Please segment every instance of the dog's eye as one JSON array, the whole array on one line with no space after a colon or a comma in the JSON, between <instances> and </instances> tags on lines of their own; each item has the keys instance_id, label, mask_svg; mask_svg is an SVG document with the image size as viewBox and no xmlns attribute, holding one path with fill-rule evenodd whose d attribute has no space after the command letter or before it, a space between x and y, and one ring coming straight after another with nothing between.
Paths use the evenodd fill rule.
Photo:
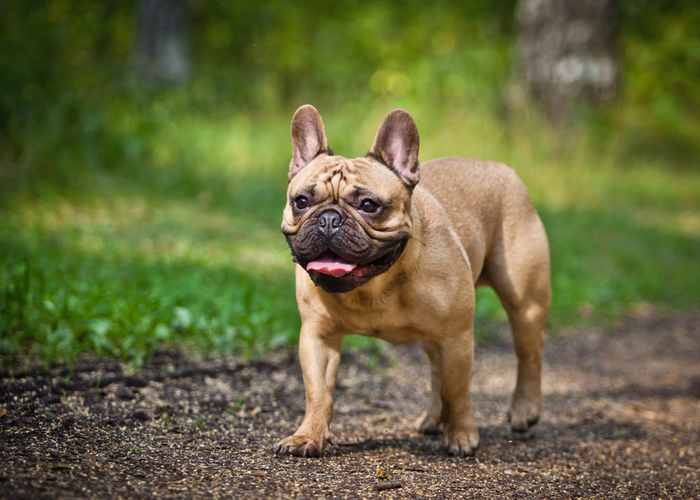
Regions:
<instances>
[{"instance_id":1,"label":"dog's eye","mask_svg":"<svg viewBox=\"0 0 700 500\"><path fill-rule=\"evenodd\" d=\"M379 207L377 203L369 199L364 199L361 203L360 207L362 211L369 213L373 213L377 211L378 207Z\"/></svg>"},{"instance_id":2,"label":"dog's eye","mask_svg":"<svg viewBox=\"0 0 700 500\"><path fill-rule=\"evenodd\" d=\"M294 203L296 208L301 210L306 208L309 206L309 202L307 198L304 196L299 196L295 198Z\"/></svg>"}]
</instances>

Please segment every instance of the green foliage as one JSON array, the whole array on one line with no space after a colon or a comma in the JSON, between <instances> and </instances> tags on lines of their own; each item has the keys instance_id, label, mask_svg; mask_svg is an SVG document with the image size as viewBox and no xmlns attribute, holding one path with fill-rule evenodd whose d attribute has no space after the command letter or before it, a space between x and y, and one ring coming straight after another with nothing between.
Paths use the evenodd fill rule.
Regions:
<instances>
[{"instance_id":1,"label":"green foliage","mask_svg":"<svg viewBox=\"0 0 700 500\"><path fill-rule=\"evenodd\" d=\"M646 158L657 158L680 167L697 169L700 155L700 143L697 139L700 125L700 10L696 3L676 0L666 0L659 2L643 1L623 2L623 37L624 72L622 82L622 94L625 107L612 118L616 128L623 130L621 136L625 144L624 153Z\"/></svg>"},{"instance_id":2,"label":"green foliage","mask_svg":"<svg viewBox=\"0 0 700 500\"><path fill-rule=\"evenodd\" d=\"M5 4L0 16L0 144L5 153L0 160L0 183L40 191L40 185L75 187L86 173L104 169L130 173L145 160L161 161L155 138L182 114L225 120L242 112L270 116L312 100L318 107L337 108L344 103L368 106L387 95L440 102L447 98L472 102L483 101L487 93L492 103L498 98L499 84L508 74L507 50L514 2L437 2L428 7L418 2L262 2L192 2L189 6L195 72L186 88L175 89L141 84L131 64L136 3L48 0L31 4L19 2Z\"/></svg>"},{"instance_id":3,"label":"green foliage","mask_svg":"<svg viewBox=\"0 0 700 500\"><path fill-rule=\"evenodd\" d=\"M196 44L204 68L225 67L225 72L205 71L225 79L206 83L211 85L204 94L216 98L216 88L227 89L233 84L241 97L251 99L260 110L306 95L322 95L325 102L337 103L347 99L355 100L371 88L375 93L410 94L437 99L441 86L458 95L471 89L481 96L483 91L477 89L482 79L492 78L492 85L507 67L503 50L507 45L515 4L513 0L465 2L398 2L383 0L372 2L345 0L330 3L321 1L291 2L277 0L260 4L245 2L223 2L213 5L201 4L193 9L197 24ZM465 72L464 68L476 64L479 70ZM454 50L465 46L471 50Z\"/></svg>"},{"instance_id":4,"label":"green foliage","mask_svg":"<svg viewBox=\"0 0 700 500\"><path fill-rule=\"evenodd\" d=\"M209 265L192 257L170 261L153 261L118 247L94 253L79 251L77 242L84 234L67 235L62 243L55 240L61 236L38 231L28 234L15 227L5 227L0 235L2 263L0 270L0 355L13 355L26 352L50 359L69 358L86 351L119 356L125 359L137 359L159 347L173 343L192 344L199 349L230 353L239 352L250 354L287 343L296 335L299 327L290 272L280 276L260 276L234 265ZM108 246L117 243L105 235ZM5 246L12 240L12 249Z\"/></svg>"},{"instance_id":5,"label":"green foliage","mask_svg":"<svg viewBox=\"0 0 700 500\"><path fill-rule=\"evenodd\" d=\"M123 158L117 152L120 146L108 123L109 114L103 109L121 89L107 84L122 69L131 47L131 5L126 2L105 2L46 0L35 2L3 2L0 8L0 139L0 186L30 185L34 190L44 183L58 186L74 183L76 171L112 166Z\"/></svg>"},{"instance_id":6,"label":"green foliage","mask_svg":"<svg viewBox=\"0 0 700 500\"><path fill-rule=\"evenodd\" d=\"M551 130L536 106L510 82L515 1L301 2L188 2L194 71L189 83L175 88L144 80L132 66L136 2L47 1L3 2L0 11L0 355L36 354L46 360L69 359L88 351L138 360L162 345L178 344L198 349L251 354L297 340L299 321L294 298L293 266L279 228L289 157L289 120L296 106L309 102L321 110L332 149L345 156L361 155L368 149L379 122L392 107L407 107L417 120L421 135L421 159L459 154L493 159L514 165L527 185L547 227L552 252L553 326L615 319L650 302L661 311L696 307L700 289L700 142L700 17L693 2L622 2L622 75L620 99L600 111L581 105L560 130ZM480 332L489 322L506 320L495 293L480 289L476 308ZM375 343L359 340L348 345L365 349Z\"/></svg>"}]
</instances>

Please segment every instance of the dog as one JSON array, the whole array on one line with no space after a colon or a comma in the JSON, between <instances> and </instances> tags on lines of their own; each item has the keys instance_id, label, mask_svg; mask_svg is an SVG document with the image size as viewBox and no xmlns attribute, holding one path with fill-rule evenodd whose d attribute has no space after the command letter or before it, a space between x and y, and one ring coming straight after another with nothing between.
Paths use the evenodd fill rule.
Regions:
<instances>
[{"instance_id":1,"label":"dog","mask_svg":"<svg viewBox=\"0 0 700 500\"><path fill-rule=\"evenodd\" d=\"M488 285L495 290L510 320L518 362L516 385L508 416L513 431L525 432L538 421L541 409L541 355L545 339L543 331L551 303L549 246L545 230L526 189L514 170L504 164L462 157L439 158L419 164L419 132L410 113L398 108L385 117L366 156L350 159L335 155L328 145L322 118L314 106L304 105L295 112L291 125L292 150L287 201L281 226L296 265L296 296L301 319L299 354L306 394L306 414L297 432L277 443L276 453L319 457L331 439L330 425L333 414L333 398L343 336L354 334L375 337L398 345L420 341L431 364L431 393L426 411L416 421L417 430L430 434L442 432L446 451L451 456L472 456L479 445L479 433L471 410L469 388L473 363L475 288Z\"/></svg>"}]
</instances>

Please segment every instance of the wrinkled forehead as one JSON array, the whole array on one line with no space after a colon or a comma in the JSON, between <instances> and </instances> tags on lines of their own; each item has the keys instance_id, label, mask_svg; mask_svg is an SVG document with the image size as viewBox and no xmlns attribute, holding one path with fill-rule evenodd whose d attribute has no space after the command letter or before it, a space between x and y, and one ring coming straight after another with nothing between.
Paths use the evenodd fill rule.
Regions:
<instances>
[{"instance_id":1,"label":"wrinkled forehead","mask_svg":"<svg viewBox=\"0 0 700 500\"><path fill-rule=\"evenodd\" d=\"M301 170L291 181L289 187L289 192L294 193L306 189L312 189L315 193L327 196L331 195L335 198L339 198L349 190L368 190L386 193L398 187L402 187L402 183L396 175L386 166L371 158L359 158L349 159L339 156L323 156L314 160Z\"/></svg>"}]
</instances>

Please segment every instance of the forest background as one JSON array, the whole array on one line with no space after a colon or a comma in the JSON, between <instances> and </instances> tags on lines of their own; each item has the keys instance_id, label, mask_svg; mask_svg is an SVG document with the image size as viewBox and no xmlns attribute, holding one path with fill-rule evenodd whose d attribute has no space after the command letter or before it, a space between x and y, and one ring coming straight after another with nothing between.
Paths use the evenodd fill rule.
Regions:
<instances>
[{"instance_id":1,"label":"forest background","mask_svg":"<svg viewBox=\"0 0 700 500\"><path fill-rule=\"evenodd\" d=\"M36 2L0 2L0 364L31 358L40 362L69 361L85 353L109 354L137 364L155 350L173 344L200 351L257 355L297 341L300 325L294 297L293 262L279 229L290 155L289 122L296 107L310 102L322 112L331 147L341 156L359 156L367 152L381 119L394 107L405 107L416 119L421 136L421 160L450 155L481 157L511 164L524 180L547 229L552 253L553 308L547 330L557 335L578 324L611 324L630 314L651 315L698 308L700 287L700 9L693 0L614 1L615 92L601 99L572 91L563 112L554 113L532 90L522 63L522 6L515 0L372 1L131 1L45 0ZM493 292L481 288L477 305L477 336L485 339L506 318ZM354 348L376 348L371 341L353 340ZM146 11L159 3L167 5L153 15Z\"/></svg>"}]
</instances>

